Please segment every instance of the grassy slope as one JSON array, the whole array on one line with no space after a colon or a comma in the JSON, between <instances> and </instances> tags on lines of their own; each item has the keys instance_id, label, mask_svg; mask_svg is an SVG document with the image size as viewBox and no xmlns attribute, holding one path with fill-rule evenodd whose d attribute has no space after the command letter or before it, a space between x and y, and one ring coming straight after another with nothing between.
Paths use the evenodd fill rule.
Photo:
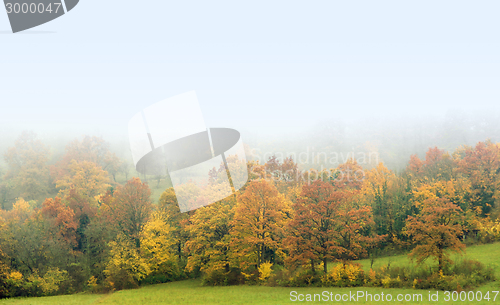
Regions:
<instances>
[{"instance_id":1,"label":"grassy slope","mask_svg":"<svg viewBox=\"0 0 500 305\"><path fill-rule=\"evenodd\" d=\"M122 305L135 304L251 304L287 304L298 303L290 301L290 291L306 294L321 293L326 290L335 293L348 293L354 291L362 290L372 294L390 293L394 296L400 293L404 294L422 293L424 297L424 302L387 302L391 304L450 304L454 302L443 302L443 292L440 292L440 302L426 302L428 292L424 290L367 288L363 287L355 289L349 288L290 288L255 286L209 287L202 287L198 279L178 282L148 286L135 290L126 290L104 295L75 294L77 295L19 299L13 299L0 301L0 305L9 304L19 304L26 305L30 304L51 305L66 304L70 305L91 304L118 304ZM496 269L496 275L500 280L500 243L468 247L465 257L478 260L486 264L494 265ZM391 262L391 266L401 265L410 263L405 255L382 258L375 261L374 269ZM483 286L478 290L483 292L496 290L500 290L500 282L496 281ZM500 293L495 302L491 301L473 302L459 302L463 304L500 304ZM361 301L354 304L384 304L384 302L367 302ZM370 260L364 260L360 262L369 270ZM349 302L341 302L345 304L352 304ZM325 304L329 302L316 302ZM305 302L310 304L315 302Z\"/></svg>"}]
</instances>

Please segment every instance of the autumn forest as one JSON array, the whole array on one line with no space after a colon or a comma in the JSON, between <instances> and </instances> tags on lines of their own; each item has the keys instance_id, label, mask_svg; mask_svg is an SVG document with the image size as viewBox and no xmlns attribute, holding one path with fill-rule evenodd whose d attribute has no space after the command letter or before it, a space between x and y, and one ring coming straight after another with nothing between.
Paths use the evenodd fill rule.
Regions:
<instances>
[{"instance_id":1,"label":"autumn forest","mask_svg":"<svg viewBox=\"0 0 500 305\"><path fill-rule=\"evenodd\" d=\"M452 152L429 146L424 159L412 154L403 170L392 171L382 162L366 168L352 157L334 168L305 170L291 157L270 156L263 162L249 160L245 165L250 176L246 185L233 195L211 205L184 213L180 212L173 187L163 188L154 196L162 178L138 175L130 164L111 151L108 143L99 137L80 137L67 144L63 155L53 163L49 147L32 132L23 132L12 147L3 152L4 166L0 168L0 298L65 294L79 292L100 293L192 278L201 278L203 285L240 285L353 287L360 286L455 290L470 289L495 279L492 267L475 260L453 260L454 255L466 253L468 245L492 243L500 240L500 144L486 139L472 146L461 146ZM365 258L373 261L393 253L406 254L416 263L413 267L387 268L364 270L358 261ZM223 166L210 170L208 192L216 192L226 172Z\"/></svg>"}]
</instances>

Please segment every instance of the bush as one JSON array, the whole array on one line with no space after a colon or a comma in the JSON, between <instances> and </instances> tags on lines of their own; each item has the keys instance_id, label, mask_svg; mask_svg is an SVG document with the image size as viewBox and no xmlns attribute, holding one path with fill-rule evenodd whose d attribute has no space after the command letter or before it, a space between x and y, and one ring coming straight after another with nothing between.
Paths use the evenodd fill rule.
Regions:
<instances>
[{"instance_id":1,"label":"bush","mask_svg":"<svg viewBox=\"0 0 500 305\"><path fill-rule=\"evenodd\" d=\"M295 274L292 278L289 284L290 287L300 287L315 286L319 286L321 283L321 277L323 274L322 272L318 272L314 273L309 269L304 269L300 268Z\"/></svg>"},{"instance_id":2,"label":"bush","mask_svg":"<svg viewBox=\"0 0 500 305\"><path fill-rule=\"evenodd\" d=\"M274 271L269 278L266 283L267 285L271 286L294 287L321 286L321 279L324 274L323 272L319 272L313 273L309 268L305 268L301 267L294 270L293 271L289 269L279 266L275 266Z\"/></svg>"},{"instance_id":3,"label":"bush","mask_svg":"<svg viewBox=\"0 0 500 305\"><path fill-rule=\"evenodd\" d=\"M488 220L484 220L484 221L479 223L479 237L482 243L492 243L500 240L500 219L495 221Z\"/></svg>"},{"instance_id":4,"label":"bush","mask_svg":"<svg viewBox=\"0 0 500 305\"><path fill-rule=\"evenodd\" d=\"M149 274L143 279L139 282L142 284L154 284L165 283L184 279L188 278L186 274L180 270L176 263L172 262L169 262L162 265L163 268L158 268L160 269L154 271Z\"/></svg>"},{"instance_id":5,"label":"bush","mask_svg":"<svg viewBox=\"0 0 500 305\"><path fill-rule=\"evenodd\" d=\"M389 288L404 287L418 289L424 289L453 290L472 289L481 285L487 282L495 280L493 267L487 267L477 261L471 260L461 260L447 266L440 272L435 272L430 268L422 267L418 268L408 267L391 267L393 268L381 267L378 271L370 270L365 281L367 285L372 286Z\"/></svg>"},{"instance_id":6,"label":"bush","mask_svg":"<svg viewBox=\"0 0 500 305\"><path fill-rule=\"evenodd\" d=\"M21 273L17 271L11 271L7 276L5 281L6 291L6 297L17 297L21 296L24 297L33 296L52 295L66 293L71 285L70 284L70 278L66 270L61 270L58 268L49 268L41 278L37 271L28 276L25 276Z\"/></svg>"},{"instance_id":7,"label":"bush","mask_svg":"<svg viewBox=\"0 0 500 305\"><path fill-rule=\"evenodd\" d=\"M244 277L240 270L236 268L231 268L228 272L219 269L207 272L206 271L202 279L202 285L209 286L223 286L236 285L245 283Z\"/></svg>"},{"instance_id":8,"label":"bush","mask_svg":"<svg viewBox=\"0 0 500 305\"><path fill-rule=\"evenodd\" d=\"M97 282L97 278L94 276L93 276L88 280L87 285L87 286L90 291L94 293L99 293L100 291L100 287Z\"/></svg>"},{"instance_id":9,"label":"bush","mask_svg":"<svg viewBox=\"0 0 500 305\"><path fill-rule=\"evenodd\" d=\"M62 293L61 289L63 284L69 280L69 277L66 270L59 270L59 268L50 268L41 279L37 276L36 280L38 280L38 285L42 290L45 295L51 295L57 293L57 292Z\"/></svg>"},{"instance_id":10,"label":"bush","mask_svg":"<svg viewBox=\"0 0 500 305\"><path fill-rule=\"evenodd\" d=\"M328 273L322 276L321 281L323 286L344 287L351 287L360 286L364 284L364 273L360 264L354 263L350 263L346 264L338 264L333 267Z\"/></svg>"},{"instance_id":11,"label":"bush","mask_svg":"<svg viewBox=\"0 0 500 305\"><path fill-rule=\"evenodd\" d=\"M169 274L150 274L141 281L141 284L156 284L165 283L173 281L180 280L181 278L182 277L173 276Z\"/></svg>"},{"instance_id":12,"label":"bush","mask_svg":"<svg viewBox=\"0 0 500 305\"><path fill-rule=\"evenodd\" d=\"M266 283L270 286L295 287L321 286L348 287L362 286L365 282L365 275L360 264L354 263L349 263L347 264L336 264L326 275L322 270L322 265L315 273L307 266L303 266L293 270L288 269L278 265L273 266L273 271Z\"/></svg>"},{"instance_id":13,"label":"bush","mask_svg":"<svg viewBox=\"0 0 500 305\"><path fill-rule=\"evenodd\" d=\"M113 269L113 272L109 272L103 287L102 290L104 292L113 290L132 289L136 288L139 286L138 282L134 276L128 270L122 269Z\"/></svg>"},{"instance_id":14,"label":"bush","mask_svg":"<svg viewBox=\"0 0 500 305\"><path fill-rule=\"evenodd\" d=\"M7 276L5 280L5 284L4 295L1 297L8 297L25 296L26 294L25 290L26 280L23 276L23 274L17 271L11 271Z\"/></svg>"},{"instance_id":15,"label":"bush","mask_svg":"<svg viewBox=\"0 0 500 305\"><path fill-rule=\"evenodd\" d=\"M280 265L274 265L273 268L274 269L271 275L268 279L265 284L269 286L276 287L274 286L288 287L288 285L292 277L292 271Z\"/></svg>"},{"instance_id":16,"label":"bush","mask_svg":"<svg viewBox=\"0 0 500 305\"><path fill-rule=\"evenodd\" d=\"M269 262L266 262L262 264L261 265L258 269L259 273L259 280L263 282L267 280L272 274L272 268L273 264Z\"/></svg>"},{"instance_id":17,"label":"bush","mask_svg":"<svg viewBox=\"0 0 500 305\"><path fill-rule=\"evenodd\" d=\"M132 240L124 235L117 236L116 240L109 243L110 247L110 251L104 272L106 276L106 282L105 287L110 290L114 290L129 289L138 287L140 281L144 279L150 272L148 265L140 255Z\"/></svg>"}]
</instances>

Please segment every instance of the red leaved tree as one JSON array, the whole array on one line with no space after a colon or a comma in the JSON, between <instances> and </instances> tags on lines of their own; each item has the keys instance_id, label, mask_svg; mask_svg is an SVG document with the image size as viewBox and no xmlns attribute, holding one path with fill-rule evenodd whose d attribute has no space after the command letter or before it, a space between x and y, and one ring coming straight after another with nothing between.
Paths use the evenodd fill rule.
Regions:
<instances>
[{"instance_id":1,"label":"red leaved tree","mask_svg":"<svg viewBox=\"0 0 500 305\"><path fill-rule=\"evenodd\" d=\"M123 186L119 186L112 195L109 193L102 197L102 209L105 219L116 229L120 230L127 236L135 239L138 246L139 244L139 235L143 226L149 218L152 207L150 196L151 192L147 184L141 182L140 178L134 177Z\"/></svg>"},{"instance_id":2,"label":"red leaved tree","mask_svg":"<svg viewBox=\"0 0 500 305\"><path fill-rule=\"evenodd\" d=\"M339 208L342 201L345 200L345 193L340 192L336 192L331 184L317 179L313 184L303 186L301 195L294 205L294 218L289 222L286 230L288 235L285 240L285 244L291 255L287 259L287 264L301 264L310 263L312 272L316 272L315 266L322 260L324 269L326 273L328 260L332 260L335 246L335 236L337 233L337 220Z\"/></svg>"},{"instance_id":3,"label":"red leaved tree","mask_svg":"<svg viewBox=\"0 0 500 305\"><path fill-rule=\"evenodd\" d=\"M68 207L63 204L60 197L54 197L56 199L48 198L43 202L42 206L41 213L44 219L48 221L52 228L63 239L69 244L73 246L76 244L76 234L77 224L75 221L75 215L72 209Z\"/></svg>"}]
</instances>

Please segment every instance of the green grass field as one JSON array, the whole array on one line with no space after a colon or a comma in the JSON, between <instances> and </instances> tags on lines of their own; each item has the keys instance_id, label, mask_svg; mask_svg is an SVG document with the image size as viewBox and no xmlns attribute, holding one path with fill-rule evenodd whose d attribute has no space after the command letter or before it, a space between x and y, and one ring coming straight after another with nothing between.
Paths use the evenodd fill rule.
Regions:
<instances>
[{"instance_id":1,"label":"green grass field","mask_svg":"<svg viewBox=\"0 0 500 305\"><path fill-rule=\"evenodd\" d=\"M138 289L120 291L104 295L82 294L48 297L11 299L0 301L0 305L11 304L30 305L28 304L53 305L114 304L126 305L131 304L262 304L286 304L303 303L298 301L292 302L290 298L290 292L295 291L299 294L322 294L325 290L334 294L354 294L360 291L374 295L384 293L384 295L391 294L394 299L399 294L422 294L422 301L398 301L384 302L366 301L363 297L355 302L351 301L339 302L345 304L453 304L457 303L466 304L500 304L500 293L493 302L494 295L492 291L500 291L500 281L492 282L485 285L473 292L481 291L484 296L490 290L490 301L467 301L461 302L445 301L443 291L439 292L439 302L428 301L428 290L369 288L365 287L353 288L291 288L256 286L202 287L200 280L188 280L178 282L147 286ZM498 278L500 278L500 243L469 247L464 257L481 261L485 264L494 266ZM374 264L374 269L387 264L390 260L391 266L411 264L405 255L377 259ZM362 265L368 270L370 266L370 260L362 260ZM322 304L335 302L327 301L315 302L302 302L312 304Z\"/></svg>"}]
</instances>

